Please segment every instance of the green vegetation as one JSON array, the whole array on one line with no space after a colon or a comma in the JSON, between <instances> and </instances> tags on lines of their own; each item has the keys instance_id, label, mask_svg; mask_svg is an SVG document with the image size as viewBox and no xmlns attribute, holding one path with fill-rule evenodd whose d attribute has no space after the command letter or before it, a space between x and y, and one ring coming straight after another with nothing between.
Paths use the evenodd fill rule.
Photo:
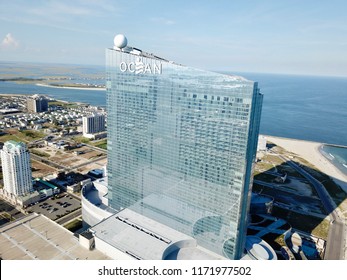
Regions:
<instances>
[{"instance_id":1,"label":"green vegetation","mask_svg":"<svg viewBox=\"0 0 347 280\"><path fill-rule=\"evenodd\" d=\"M298 159L299 162L303 165L302 168L306 170L309 173L315 178L322 183L329 194L336 204L341 207L341 210L344 211L347 209L347 195L339 185L335 183L336 182L327 175L319 170L314 166L306 161L302 159Z\"/></svg>"},{"instance_id":2,"label":"green vegetation","mask_svg":"<svg viewBox=\"0 0 347 280\"><path fill-rule=\"evenodd\" d=\"M327 191L336 204L339 209L343 212L345 217L347 217L347 211L346 213L347 205L347 196L346 192L343 191L340 186L335 183L329 176L326 180L321 181L321 182L325 187Z\"/></svg>"},{"instance_id":3,"label":"green vegetation","mask_svg":"<svg viewBox=\"0 0 347 280\"><path fill-rule=\"evenodd\" d=\"M43 79L25 78L27 77L16 77L12 78L1 78L0 81L4 81L19 82L30 82L43 81Z\"/></svg>"},{"instance_id":4,"label":"green vegetation","mask_svg":"<svg viewBox=\"0 0 347 280\"><path fill-rule=\"evenodd\" d=\"M326 240L328 235L329 225L329 221L326 219L319 218L305 214L298 213L277 207L274 207L273 211L273 215L277 217L281 218L287 221L293 228L309 233Z\"/></svg>"},{"instance_id":5,"label":"green vegetation","mask_svg":"<svg viewBox=\"0 0 347 280\"><path fill-rule=\"evenodd\" d=\"M320 224L316 226L317 227L313 229L312 233L315 237L316 236L320 237L326 240L328 235L329 227L330 223L327 219L323 219Z\"/></svg>"},{"instance_id":6,"label":"green vegetation","mask_svg":"<svg viewBox=\"0 0 347 280\"><path fill-rule=\"evenodd\" d=\"M257 170L266 171L272 171L273 168L274 170L274 165L271 163L270 163L264 159L260 160L262 161L256 163L256 168Z\"/></svg>"},{"instance_id":7,"label":"green vegetation","mask_svg":"<svg viewBox=\"0 0 347 280\"><path fill-rule=\"evenodd\" d=\"M301 158L295 158L294 164L295 163L300 166L300 164L302 168L309 173L318 180L323 180L326 178L330 178L324 173L323 173L312 164L305 160Z\"/></svg>"},{"instance_id":8,"label":"green vegetation","mask_svg":"<svg viewBox=\"0 0 347 280\"><path fill-rule=\"evenodd\" d=\"M43 157L50 157L50 154L34 149L31 149L30 152L38 156Z\"/></svg>"},{"instance_id":9,"label":"green vegetation","mask_svg":"<svg viewBox=\"0 0 347 280\"><path fill-rule=\"evenodd\" d=\"M69 103L66 102L58 101L50 101L48 102L49 106L64 106Z\"/></svg>"},{"instance_id":10,"label":"green vegetation","mask_svg":"<svg viewBox=\"0 0 347 280\"><path fill-rule=\"evenodd\" d=\"M347 218L347 211L346 213L347 205L347 199L345 199L341 204L340 203L338 207L339 209L343 214L346 220Z\"/></svg>"},{"instance_id":11,"label":"green vegetation","mask_svg":"<svg viewBox=\"0 0 347 280\"><path fill-rule=\"evenodd\" d=\"M77 143L84 143L88 144L90 141L91 140L87 138L82 136L75 136L77 137L73 137L73 140Z\"/></svg>"},{"instance_id":12,"label":"green vegetation","mask_svg":"<svg viewBox=\"0 0 347 280\"><path fill-rule=\"evenodd\" d=\"M99 147L99 148L107 150L107 143L105 143L103 144L98 145L95 147Z\"/></svg>"},{"instance_id":13,"label":"green vegetation","mask_svg":"<svg viewBox=\"0 0 347 280\"><path fill-rule=\"evenodd\" d=\"M46 135L41 132L33 130L25 130L23 131L22 132L22 133L29 141L41 139Z\"/></svg>"},{"instance_id":14,"label":"green vegetation","mask_svg":"<svg viewBox=\"0 0 347 280\"><path fill-rule=\"evenodd\" d=\"M282 234L278 236L274 241L275 242L282 247L285 246L286 246L284 239L284 234Z\"/></svg>"},{"instance_id":15,"label":"green vegetation","mask_svg":"<svg viewBox=\"0 0 347 280\"><path fill-rule=\"evenodd\" d=\"M93 85L87 84L83 84L77 83L79 84L71 83L58 84L56 83L51 83L48 85L55 87L63 87L80 88L88 88L86 89L93 88L106 88L103 86Z\"/></svg>"},{"instance_id":16,"label":"green vegetation","mask_svg":"<svg viewBox=\"0 0 347 280\"><path fill-rule=\"evenodd\" d=\"M4 219L8 221L12 221L16 220L12 217L12 215L6 212L2 212L0 215L0 219Z\"/></svg>"},{"instance_id":17,"label":"green vegetation","mask_svg":"<svg viewBox=\"0 0 347 280\"><path fill-rule=\"evenodd\" d=\"M82 220L78 219L76 219L72 221L65 225L64 227L72 232L74 232L82 228L83 226Z\"/></svg>"},{"instance_id":18,"label":"green vegetation","mask_svg":"<svg viewBox=\"0 0 347 280\"><path fill-rule=\"evenodd\" d=\"M347 194L343 191L341 187L335 183L332 179L328 177L326 180L322 181L323 184L330 195L335 201L335 202L339 204L343 202L346 198L347 200Z\"/></svg>"},{"instance_id":19,"label":"green vegetation","mask_svg":"<svg viewBox=\"0 0 347 280\"><path fill-rule=\"evenodd\" d=\"M27 130L19 131L14 129L10 129L6 131L8 133L7 134L0 136L0 142L5 142L11 140L24 142L25 143L40 139L42 139L45 135L45 134L39 131L31 130Z\"/></svg>"},{"instance_id":20,"label":"green vegetation","mask_svg":"<svg viewBox=\"0 0 347 280\"><path fill-rule=\"evenodd\" d=\"M6 134L1 136L0 137L0 142L4 142L12 140L17 141L19 141L26 142L15 134Z\"/></svg>"},{"instance_id":21,"label":"green vegetation","mask_svg":"<svg viewBox=\"0 0 347 280\"><path fill-rule=\"evenodd\" d=\"M97 142L92 143L93 146L103 149L107 150L107 139L102 140Z\"/></svg>"},{"instance_id":22,"label":"green vegetation","mask_svg":"<svg viewBox=\"0 0 347 280\"><path fill-rule=\"evenodd\" d=\"M289 152L279 146L276 146L272 148L274 151L287 157L292 158L294 162L310 174L324 185L327 191L331 197L335 202L342 212L347 211L347 195L338 184L327 175L323 172L318 169L312 164L306 160L297 156L297 155ZM288 175L298 177L303 177L296 171L285 163L279 164L278 160L282 160L280 158L272 155L265 155L261 162L257 163L256 167L257 171L255 175L257 175L263 170L271 164L275 165L278 171L284 173L285 171ZM266 163L268 164L266 167Z\"/></svg>"},{"instance_id":23,"label":"green vegetation","mask_svg":"<svg viewBox=\"0 0 347 280\"><path fill-rule=\"evenodd\" d=\"M268 140L267 145L273 145L272 151L273 150L275 152L280 154L287 153L287 151L283 148L281 146L277 146L277 145L269 141Z\"/></svg>"},{"instance_id":24,"label":"green vegetation","mask_svg":"<svg viewBox=\"0 0 347 280\"><path fill-rule=\"evenodd\" d=\"M323 173L318 170L311 170L307 168L303 168L323 184L331 197L335 200L335 202L339 204L340 203L346 199L347 199L347 194L343 191L341 187L334 182L329 176Z\"/></svg>"},{"instance_id":25,"label":"green vegetation","mask_svg":"<svg viewBox=\"0 0 347 280\"><path fill-rule=\"evenodd\" d=\"M287 164L283 164L279 166L276 166L276 167L278 171L278 172L283 174L286 173L289 175L287 176L291 176L299 178L304 178L301 174L294 169L288 165Z\"/></svg>"},{"instance_id":26,"label":"green vegetation","mask_svg":"<svg viewBox=\"0 0 347 280\"><path fill-rule=\"evenodd\" d=\"M59 106L65 108L70 108L76 107L80 106L76 103L72 103L61 101L50 101L48 102L49 106Z\"/></svg>"},{"instance_id":27,"label":"green vegetation","mask_svg":"<svg viewBox=\"0 0 347 280\"><path fill-rule=\"evenodd\" d=\"M281 165L285 163L284 160L283 161L280 157L273 155L267 155L264 157L264 161L271 163L271 164L276 166L277 165Z\"/></svg>"}]
</instances>

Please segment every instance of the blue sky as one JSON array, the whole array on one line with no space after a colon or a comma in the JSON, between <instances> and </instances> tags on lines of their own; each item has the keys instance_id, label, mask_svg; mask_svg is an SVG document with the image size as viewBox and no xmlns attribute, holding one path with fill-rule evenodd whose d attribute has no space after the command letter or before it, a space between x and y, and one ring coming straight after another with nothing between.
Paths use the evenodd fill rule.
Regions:
<instances>
[{"instance_id":1,"label":"blue sky","mask_svg":"<svg viewBox=\"0 0 347 280\"><path fill-rule=\"evenodd\" d=\"M347 76L347 1L343 0L316 1L306 0L214 0L174 0L170 1L140 0L74 0L64 1L14 0L10 1L0 0L0 61L57 62L64 63L102 65L105 63L105 48L113 46L113 37L119 33L125 34L130 45L182 64L209 70L322 75Z\"/></svg>"}]
</instances>

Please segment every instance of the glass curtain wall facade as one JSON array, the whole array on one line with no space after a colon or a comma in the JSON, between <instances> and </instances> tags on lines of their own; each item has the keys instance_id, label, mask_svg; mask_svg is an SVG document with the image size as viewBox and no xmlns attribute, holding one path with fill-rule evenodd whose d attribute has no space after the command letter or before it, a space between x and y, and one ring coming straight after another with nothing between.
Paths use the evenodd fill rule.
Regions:
<instances>
[{"instance_id":1,"label":"glass curtain wall facade","mask_svg":"<svg viewBox=\"0 0 347 280\"><path fill-rule=\"evenodd\" d=\"M257 84L241 77L221 74L199 70L173 63L150 55L134 54L108 48L106 52L108 132L108 159L109 205L116 210L128 208L195 238L199 245L226 257L236 259L241 258L245 240L251 189L251 181L258 137L262 100Z\"/></svg>"}]
</instances>

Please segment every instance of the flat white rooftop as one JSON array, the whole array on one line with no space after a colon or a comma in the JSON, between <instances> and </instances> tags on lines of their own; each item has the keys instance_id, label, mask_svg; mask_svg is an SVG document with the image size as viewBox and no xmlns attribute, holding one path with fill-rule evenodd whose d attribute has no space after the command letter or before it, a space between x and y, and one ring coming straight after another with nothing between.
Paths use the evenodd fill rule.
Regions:
<instances>
[{"instance_id":1,"label":"flat white rooftop","mask_svg":"<svg viewBox=\"0 0 347 280\"><path fill-rule=\"evenodd\" d=\"M199 260L208 259L226 259L216 254L199 247L195 239L176 230L133 211L129 209L124 209L101 222L90 229L94 236L109 245L109 251L113 248L138 259L150 260L173 259Z\"/></svg>"},{"instance_id":2,"label":"flat white rooftop","mask_svg":"<svg viewBox=\"0 0 347 280\"><path fill-rule=\"evenodd\" d=\"M79 259L83 260L87 259L94 260L100 260L111 259L97 250L90 251L81 246L78 239L74 237L73 233L42 215L34 213L30 215L4 226L0 228L0 250L1 258L5 260L31 260L35 259L40 260L74 260Z\"/></svg>"}]
</instances>

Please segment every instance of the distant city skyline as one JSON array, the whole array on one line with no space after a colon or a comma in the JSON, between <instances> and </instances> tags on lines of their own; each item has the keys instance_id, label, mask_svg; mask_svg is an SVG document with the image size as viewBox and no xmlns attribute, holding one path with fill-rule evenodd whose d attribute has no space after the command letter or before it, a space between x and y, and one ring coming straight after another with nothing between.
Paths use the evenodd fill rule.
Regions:
<instances>
[{"instance_id":1,"label":"distant city skyline","mask_svg":"<svg viewBox=\"0 0 347 280\"><path fill-rule=\"evenodd\" d=\"M146 1L142 0L116 1L103 0L99 1L90 0L86 1L30 1L17 0L0 2L0 61L12 61L104 65L105 46L113 47L113 36L121 32L127 36L129 45L145 50L150 50L162 57L187 65L208 70L238 72L254 72L338 76L347 76L347 18L345 14L347 2L341 0L323 1L302 1L294 0L276 1L272 0L262 1L192 1Z\"/></svg>"}]
</instances>

